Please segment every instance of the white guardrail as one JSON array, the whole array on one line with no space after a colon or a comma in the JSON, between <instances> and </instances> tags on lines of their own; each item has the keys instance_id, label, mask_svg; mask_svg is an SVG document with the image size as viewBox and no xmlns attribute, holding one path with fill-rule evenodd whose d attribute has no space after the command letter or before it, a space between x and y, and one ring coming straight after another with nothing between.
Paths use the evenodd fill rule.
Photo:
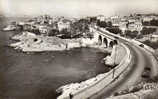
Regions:
<instances>
[{"instance_id":1,"label":"white guardrail","mask_svg":"<svg viewBox=\"0 0 158 99\"><path fill-rule=\"evenodd\" d=\"M121 43L121 45L125 48L126 54L122 60L121 60L120 64L113 69L108 72L105 76L106 77L104 77L91 85L85 88L79 88L79 90L73 91L72 90L71 95L67 95L60 97L59 95L58 99L71 99L72 96L73 98L74 99L86 99L98 93L103 89L110 84L116 79L128 68L132 58L131 53L129 49L125 44ZM115 73L113 76L113 72Z\"/></svg>"}]
</instances>

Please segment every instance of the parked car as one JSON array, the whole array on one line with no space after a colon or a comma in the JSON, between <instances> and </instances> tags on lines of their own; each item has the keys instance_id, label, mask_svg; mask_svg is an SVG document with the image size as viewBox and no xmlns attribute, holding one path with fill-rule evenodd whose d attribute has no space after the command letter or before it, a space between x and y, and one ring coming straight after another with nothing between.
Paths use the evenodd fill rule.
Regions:
<instances>
[{"instance_id":1,"label":"parked car","mask_svg":"<svg viewBox=\"0 0 158 99\"><path fill-rule=\"evenodd\" d=\"M139 45L140 47L144 47L144 45L142 44Z\"/></svg>"}]
</instances>

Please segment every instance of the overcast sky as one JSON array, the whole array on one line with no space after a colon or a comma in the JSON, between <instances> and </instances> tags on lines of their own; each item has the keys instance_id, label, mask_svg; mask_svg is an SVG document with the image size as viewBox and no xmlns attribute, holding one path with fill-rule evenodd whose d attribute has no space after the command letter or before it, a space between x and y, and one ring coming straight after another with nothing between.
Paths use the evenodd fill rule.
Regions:
<instances>
[{"instance_id":1,"label":"overcast sky","mask_svg":"<svg viewBox=\"0 0 158 99\"><path fill-rule=\"evenodd\" d=\"M134 13L138 12L143 13L153 12L157 13L158 11L158 0L0 0L0 13L3 12L3 14L8 15L16 16L25 15L36 15L49 14L57 16L67 16L71 17L88 16L102 14L108 16L123 14Z\"/></svg>"}]
</instances>

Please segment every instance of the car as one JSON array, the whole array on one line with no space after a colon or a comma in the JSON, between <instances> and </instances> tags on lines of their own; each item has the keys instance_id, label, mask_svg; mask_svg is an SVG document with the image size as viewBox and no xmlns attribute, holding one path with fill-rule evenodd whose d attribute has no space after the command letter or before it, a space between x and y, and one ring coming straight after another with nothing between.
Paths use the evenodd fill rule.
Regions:
<instances>
[{"instance_id":1,"label":"car","mask_svg":"<svg viewBox=\"0 0 158 99\"><path fill-rule=\"evenodd\" d=\"M142 44L139 45L140 47L144 47L144 45Z\"/></svg>"}]
</instances>

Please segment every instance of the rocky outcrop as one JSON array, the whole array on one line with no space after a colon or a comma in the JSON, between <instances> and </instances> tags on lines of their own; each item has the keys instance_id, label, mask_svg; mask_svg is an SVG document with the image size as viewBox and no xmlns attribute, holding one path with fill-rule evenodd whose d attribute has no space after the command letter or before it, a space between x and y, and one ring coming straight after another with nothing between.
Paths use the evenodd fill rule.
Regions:
<instances>
[{"instance_id":1,"label":"rocky outcrop","mask_svg":"<svg viewBox=\"0 0 158 99\"><path fill-rule=\"evenodd\" d=\"M16 26L12 25L10 25L6 26L4 29L3 27L3 31L11 31L16 29Z\"/></svg>"},{"instance_id":2,"label":"rocky outcrop","mask_svg":"<svg viewBox=\"0 0 158 99\"><path fill-rule=\"evenodd\" d=\"M34 33L26 32L21 33L23 34L19 34L12 37L12 39L17 40L19 40L19 42L14 43L10 44L10 46L16 48L14 49L19 49L23 51L24 52L32 52L49 51L59 51L71 49L71 48L82 47L82 45L86 45L82 43L81 38L77 39L61 39L57 37L42 36L33 34Z\"/></svg>"},{"instance_id":3,"label":"rocky outcrop","mask_svg":"<svg viewBox=\"0 0 158 99\"><path fill-rule=\"evenodd\" d=\"M38 36L32 33L28 32L24 32L20 35L17 35L13 37L12 38L12 39L17 40L18 40L20 41L12 44L10 44L10 46L16 48L14 49L19 49L23 51L24 52L34 52L45 51L60 50L65 50L66 48L66 47L65 43L61 42L63 41L56 37L50 37Z\"/></svg>"}]
</instances>

